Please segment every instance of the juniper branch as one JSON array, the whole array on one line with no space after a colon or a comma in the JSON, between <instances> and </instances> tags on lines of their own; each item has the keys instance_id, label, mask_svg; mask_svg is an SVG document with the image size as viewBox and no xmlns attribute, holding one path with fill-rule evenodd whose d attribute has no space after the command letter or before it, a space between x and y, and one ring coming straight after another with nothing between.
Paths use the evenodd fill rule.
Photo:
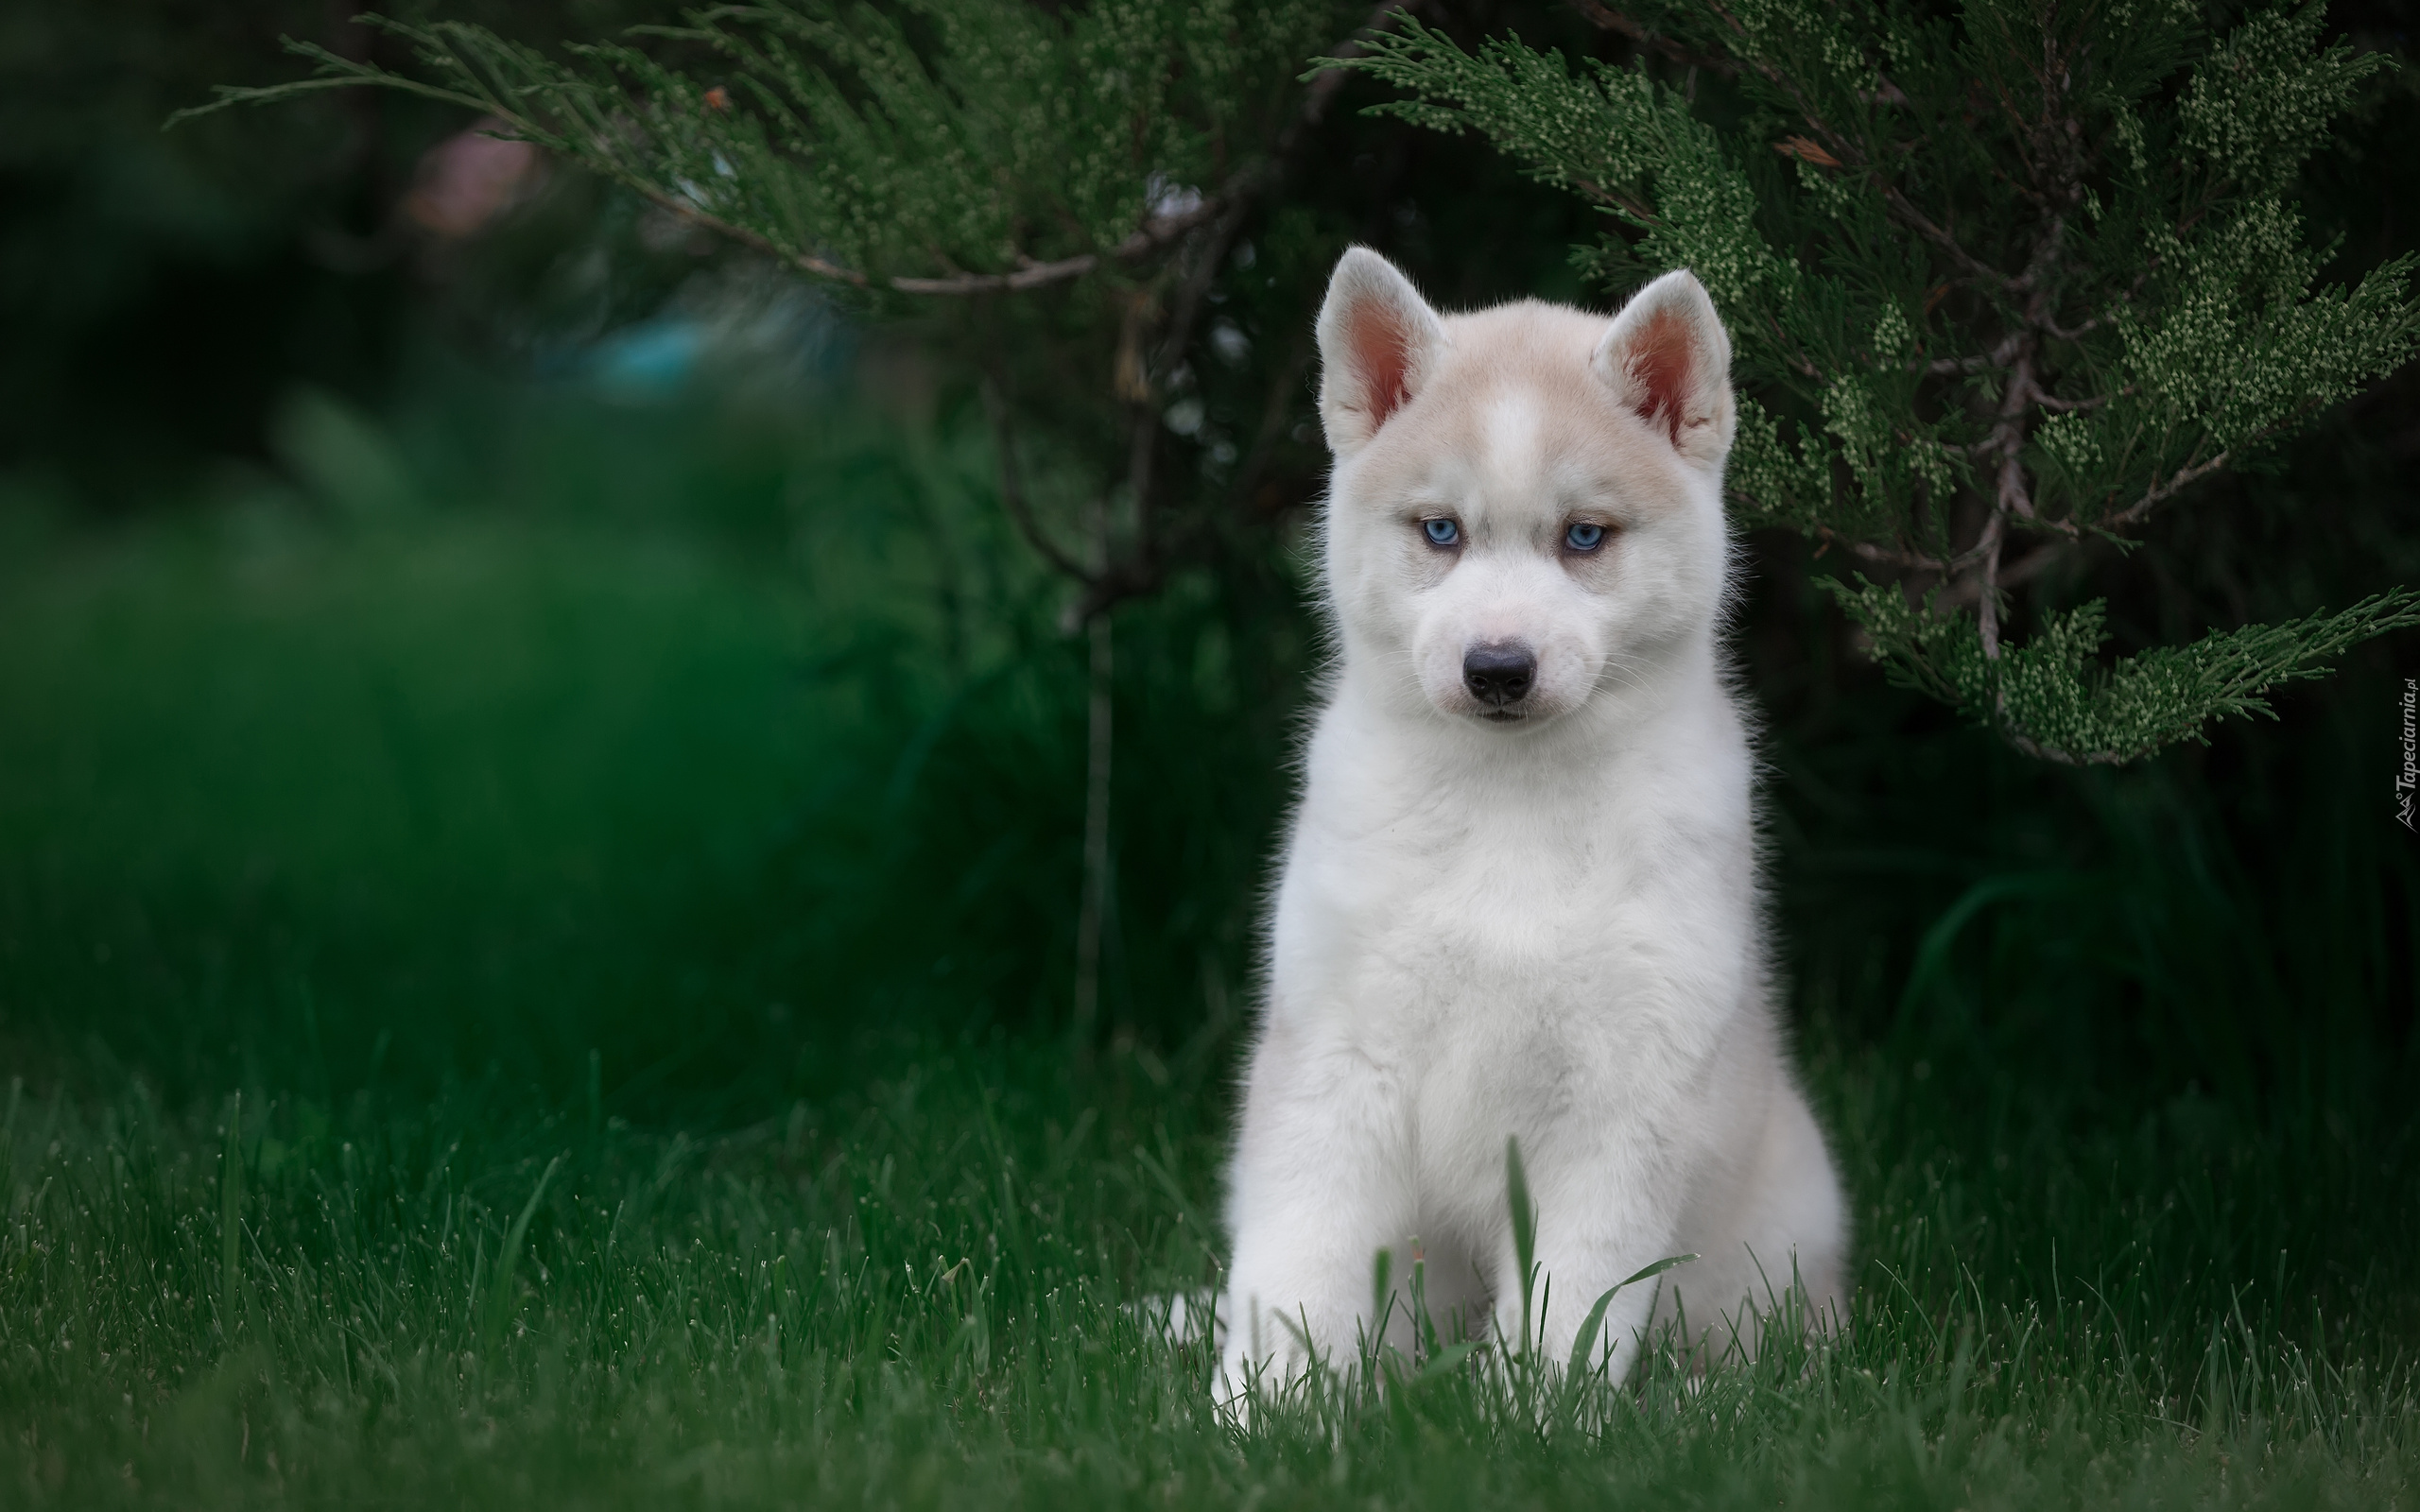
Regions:
<instances>
[{"instance_id":1,"label":"juniper branch","mask_svg":"<svg viewBox=\"0 0 2420 1512\"><path fill-rule=\"evenodd\" d=\"M1842 12L1801 0L1639 0L1635 13L1590 6L1592 20L1630 37L1729 59L1744 94L1805 132L1775 144L1720 133L1642 71L1581 67L1502 40L1468 51L1414 25L1360 64L1404 94L1384 109L1437 129L1478 129L1537 174L1607 208L1635 244L1581 253L1582 266L1625 284L1643 265L1692 266L1729 319L1745 385L1726 490L1744 520L1786 524L1932 590L1923 635L1902 625L1897 672L2049 760L2127 760L2251 706L2260 686L2317 665L2343 636L2381 633L2403 609L2300 620L2105 668L2077 645L2083 621L2049 614L2024 646L2006 642L2004 595L2087 540L2139 529L2162 504L2410 358L2420 331L2408 258L2371 269L2351 291L2312 289L2320 265L2282 191L2374 61L2319 42L2317 7L2257 11L2224 38L2205 38L2188 19L2139 13L2126 25L2064 8L1931 24L1893 10ZM1991 688L1960 687L1937 652L1954 644L1990 673ZM1742 163L1774 150L1791 162L1797 188L1750 179ZM1910 112L1920 130L1886 139L1869 117L1876 106ZM1952 520L1971 520L1971 539L1950 540ZM2168 691L2145 704L2154 672Z\"/></svg>"}]
</instances>

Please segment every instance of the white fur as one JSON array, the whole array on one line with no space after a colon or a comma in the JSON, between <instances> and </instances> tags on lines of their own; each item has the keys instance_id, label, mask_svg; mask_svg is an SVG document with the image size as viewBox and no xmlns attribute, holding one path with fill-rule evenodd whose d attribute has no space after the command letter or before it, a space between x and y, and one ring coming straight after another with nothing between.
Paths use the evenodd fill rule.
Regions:
<instances>
[{"instance_id":1,"label":"white fur","mask_svg":"<svg viewBox=\"0 0 2420 1512\"><path fill-rule=\"evenodd\" d=\"M1734 424L1727 338L1703 289L1686 271L1659 278L1613 318L1530 301L1441 318L1384 258L1357 248L1339 264L1320 322L1322 419L1337 457L1323 520L1325 604L1340 655L1310 743L1271 923L1266 1010L1251 1060L1228 1198L1233 1257L1219 1303L1223 1399L1299 1374L1308 1349L1345 1364L1373 1325L1374 1252L1392 1250L1393 1344L1410 1346L1402 1302L1415 1256L1440 1325L1456 1309L1478 1327L1518 1299L1505 1183L1506 1140L1517 1137L1538 1214L1536 1258L1551 1289L1542 1347L1564 1359L1592 1301L1620 1280L1668 1255L1703 1258L1616 1297L1604 1324L1616 1380L1631 1367L1645 1330L1682 1305L1698 1342L1755 1348L1758 1321L1799 1276L1818 1317L1837 1302L1843 1261L1842 1199L1824 1143L1786 1065L1764 954L1750 743L1717 645L1728 552L1720 480ZM1536 680L1516 719L1490 720L1462 679L1469 647L1511 640L1535 648ZM1582 558L1562 548L1573 519L1608 524L1605 545ZM1425 518L1455 519L1464 543L1442 552L1422 535Z\"/></svg>"}]
</instances>

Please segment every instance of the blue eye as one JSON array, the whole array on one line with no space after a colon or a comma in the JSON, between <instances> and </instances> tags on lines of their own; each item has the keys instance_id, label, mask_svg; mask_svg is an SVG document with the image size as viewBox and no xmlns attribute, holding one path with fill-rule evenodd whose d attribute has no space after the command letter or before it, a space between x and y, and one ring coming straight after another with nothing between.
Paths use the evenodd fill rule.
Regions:
<instances>
[{"instance_id":1,"label":"blue eye","mask_svg":"<svg viewBox=\"0 0 2420 1512\"><path fill-rule=\"evenodd\" d=\"M1600 545L1606 533L1602 524L1585 522L1576 522L1567 528L1564 541L1569 549L1580 552L1591 552Z\"/></svg>"},{"instance_id":2,"label":"blue eye","mask_svg":"<svg viewBox=\"0 0 2420 1512\"><path fill-rule=\"evenodd\" d=\"M1458 544L1460 540L1460 527L1452 519L1433 518L1422 522L1426 540L1434 546L1448 547Z\"/></svg>"}]
</instances>

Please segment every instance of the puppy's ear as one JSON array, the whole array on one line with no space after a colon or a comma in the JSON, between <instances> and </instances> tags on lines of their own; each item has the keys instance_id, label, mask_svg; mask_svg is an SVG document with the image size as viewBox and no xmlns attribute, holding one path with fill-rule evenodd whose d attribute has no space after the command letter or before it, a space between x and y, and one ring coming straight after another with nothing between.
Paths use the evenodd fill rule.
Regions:
<instances>
[{"instance_id":1,"label":"puppy's ear","mask_svg":"<svg viewBox=\"0 0 2420 1512\"><path fill-rule=\"evenodd\" d=\"M1332 450L1341 457L1358 449L1416 392L1430 374L1446 339L1437 315L1392 263L1365 247L1348 249L1335 269L1316 328L1322 365L1320 404L1322 425Z\"/></svg>"},{"instance_id":2,"label":"puppy's ear","mask_svg":"<svg viewBox=\"0 0 2420 1512\"><path fill-rule=\"evenodd\" d=\"M1703 287L1687 270L1677 270L1659 277L1634 295L1616 316L1595 350L1591 368L1625 405L1665 437L1685 458L1708 465L1719 464L1727 453L1736 428L1736 412L1728 375L1731 357L1729 338Z\"/></svg>"}]
</instances>

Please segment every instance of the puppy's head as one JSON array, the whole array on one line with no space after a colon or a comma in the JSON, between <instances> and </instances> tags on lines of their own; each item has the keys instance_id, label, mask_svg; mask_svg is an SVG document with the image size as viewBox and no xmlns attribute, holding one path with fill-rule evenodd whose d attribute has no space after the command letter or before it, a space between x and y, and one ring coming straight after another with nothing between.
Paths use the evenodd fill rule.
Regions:
<instances>
[{"instance_id":1,"label":"puppy's head","mask_svg":"<svg viewBox=\"0 0 2420 1512\"><path fill-rule=\"evenodd\" d=\"M1459 317L1440 317L1383 256L1356 247L1338 265L1319 321L1322 421L1336 459L1325 520L1327 578L1352 676L1375 676L1392 695L1460 721L1531 729L1582 707L1598 691L1651 676L1675 646L1710 627L1720 609L1726 558L1720 479L1735 428L1728 338L1703 286L1685 270L1650 283L1613 318L1528 301Z\"/></svg>"}]
</instances>

